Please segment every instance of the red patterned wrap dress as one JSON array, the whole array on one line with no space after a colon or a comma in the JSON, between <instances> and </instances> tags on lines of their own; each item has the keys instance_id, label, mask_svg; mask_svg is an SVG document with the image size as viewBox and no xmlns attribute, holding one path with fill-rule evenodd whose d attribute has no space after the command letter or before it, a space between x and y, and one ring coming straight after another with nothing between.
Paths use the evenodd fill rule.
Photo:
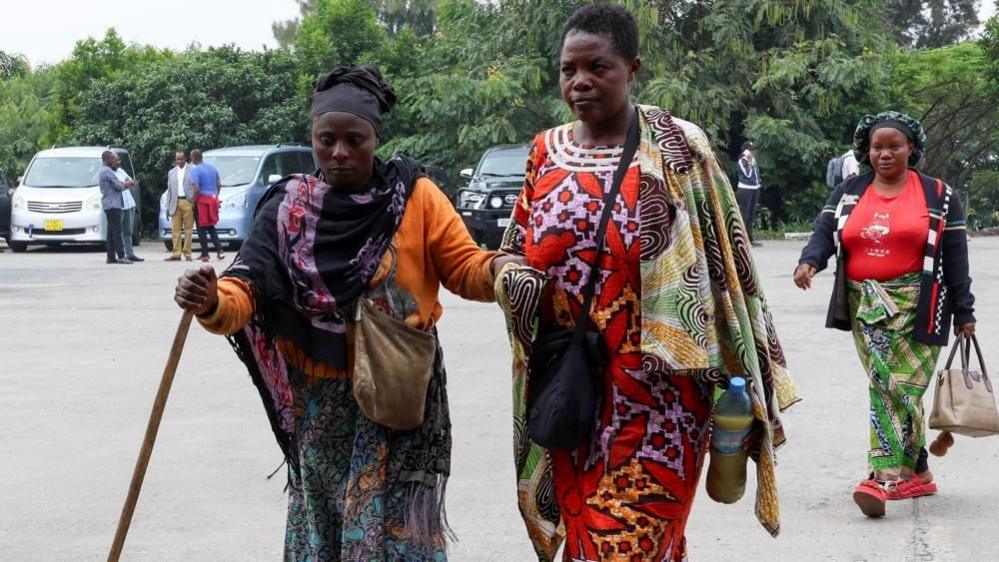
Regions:
<instances>
[{"instance_id":1,"label":"red patterned wrap dress","mask_svg":"<svg viewBox=\"0 0 999 562\"><path fill-rule=\"evenodd\" d=\"M603 402L590 439L573 452L553 450L551 457L554 492L565 530L565 561L627 561L642 562L684 560L686 556L684 533L707 448L711 407L711 386L694 377L649 371L643 368L641 316L641 240L640 169L637 156L626 174L612 214L597 269L596 297L589 314L590 329L600 331L611 357L604 373ZM582 307L582 291L594 262L596 229L603 209L604 193L610 189L623 147L585 146L574 141L571 123L539 134L532 143L521 206L514 213L514 235L507 240L507 250L525 255L528 265L547 274L550 281L541 306L541 327L574 327Z\"/></svg>"}]
</instances>

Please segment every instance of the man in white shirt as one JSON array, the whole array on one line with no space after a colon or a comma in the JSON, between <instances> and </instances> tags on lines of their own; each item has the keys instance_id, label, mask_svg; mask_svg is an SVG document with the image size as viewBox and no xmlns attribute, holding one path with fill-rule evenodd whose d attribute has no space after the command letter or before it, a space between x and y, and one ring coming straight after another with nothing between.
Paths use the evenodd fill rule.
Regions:
<instances>
[{"instance_id":1,"label":"man in white shirt","mask_svg":"<svg viewBox=\"0 0 999 562\"><path fill-rule=\"evenodd\" d=\"M192 261L192 238L194 227L194 218L193 189L191 169L187 164L186 155L183 150L178 150L175 155L176 166L168 172L166 209L167 217L171 219L172 243L172 254L165 261L179 261L182 252L186 261ZM180 238L183 229L183 242Z\"/></svg>"},{"instance_id":2,"label":"man in white shirt","mask_svg":"<svg viewBox=\"0 0 999 562\"><path fill-rule=\"evenodd\" d=\"M133 245L133 231L134 219L136 211L136 204L130 192L130 188L122 192L123 202L121 218L121 233L125 255L127 259L133 262L141 262L145 259L139 257L134 254ZM120 156L116 155L116 166L114 169L116 175L123 182L132 179L125 170L121 168L121 161Z\"/></svg>"},{"instance_id":3,"label":"man in white shirt","mask_svg":"<svg viewBox=\"0 0 999 562\"><path fill-rule=\"evenodd\" d=\"M746 232L750 239L752 246L760 246L753 236L753 225L762 185L759 166L756 157L756 147L751 141L745 141L742 146L742 151L737 164L737 173L738 177L736 195Z\"/></svg>"},{"instance_id":4,"label":"man in white shirt","mask_svg":"<svg viewBox=\"0 0 999 562\"><path fill-rule=\"evenodd\" d=\"M842 181L854 176L859 175L860 171L859 163L852 149L844 154L842 158L842 168L841 166Z\"/></svg>"}]
</instances>

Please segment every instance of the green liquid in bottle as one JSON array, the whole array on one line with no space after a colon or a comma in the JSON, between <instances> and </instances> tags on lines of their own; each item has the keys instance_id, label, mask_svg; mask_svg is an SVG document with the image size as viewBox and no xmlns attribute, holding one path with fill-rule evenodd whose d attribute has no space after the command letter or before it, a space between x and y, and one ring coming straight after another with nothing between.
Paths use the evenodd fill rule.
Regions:
<instances>
[{"instance_id":1,"label":"green liquid in bottle","mask_svg":"<svg viewBox=\"0 0 999 562\"><path fill-rule=\"evenodd\" d=\"M742 497L745 491L747 455L742 448L743 443L751 428L754 418L751 398L746 390L746 380L741 377L733 377L728 388L719 399L714 411L710 453L710 459L706 483L707 492L712 499L721 503L735 503Z\"/></svg>"}]
</instances>

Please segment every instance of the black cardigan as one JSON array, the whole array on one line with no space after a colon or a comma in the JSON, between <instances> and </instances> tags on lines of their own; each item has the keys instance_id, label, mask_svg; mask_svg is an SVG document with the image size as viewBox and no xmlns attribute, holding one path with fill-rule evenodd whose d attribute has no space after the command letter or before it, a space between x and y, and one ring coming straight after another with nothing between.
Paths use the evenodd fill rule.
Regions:
<instances>
[{"instance_id":1,"label":"black cardigan","mask_svg":"<svg viewBox=\"0 0 999 562\"><path fill-rule=\"evenodd\" d=\"M975 321L968 262L967 237L963 209L957 192L939 180L920 174L930 219L930 229L918 303L914 336L917 341L942 346L947 344L952 317L957 326ZM846 179L835 189L822 212L816 218L810 240L802 252L799 263L812 265L819 271L825 269L830 257L837 255L835 282L825 327L851 330L846 294L847 281L844 264L845 256L840 244L842 228L847 222L850 213L874 179L874 172Z\"/></svg>"}]
</instances>

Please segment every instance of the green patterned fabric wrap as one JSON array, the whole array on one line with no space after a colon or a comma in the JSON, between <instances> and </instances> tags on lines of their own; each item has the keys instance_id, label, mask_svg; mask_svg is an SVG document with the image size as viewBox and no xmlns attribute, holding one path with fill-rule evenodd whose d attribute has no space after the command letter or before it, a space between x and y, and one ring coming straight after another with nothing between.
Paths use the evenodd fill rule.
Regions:
<instances>
[{"instance_id":1,"label":"green patterned fabric wrap","mask_svg":"<svg viewBox=\"0 0 999 562\"><path fill-rule=\"evenodd\" d=\"M537 333L540 303L549 279L544 273L529 267L508 263L495 281L497 300L504 312L512 348L513 364L513 406L515 467L517 480L518 504L539 562L552 562L565 534L553 488L551 460L547 451L530 440L527 431L527 399L528 365L531 345Z\"/></svg>"},{"instance_id":2,"label":"green patterned fabric wrap","mask_svg":"<svg viewBox=\"0 0 999 562\"><path fill-rule=\"evenodd\" d=\"M869 377L870 415L870 450L868 456L869 469L877 480L888 481L910 475L914 470L921 448L925 446L925 425L922 398L932 378L941 347L916 342L913 335L920 284L920 274L912 273L883 283L867 279L863 282L850 281L848 298L853 319L853 333L857 351Z\"/></svg>"},{"instance_id":3,"label":"green patterned fabric wrap","mask_svg":"<svg viewBox=\"0 0 999 562\"><path fill-rule=\"evenodd\" d=\"M640 106L643 128L638 158L641 169L641 309L643 368L647 371L693 375L705 382L726 385L730 376L746 377L762 436L750 451L757 465L756 517L774 537L780 530L774 450L786 440L779 414L800 399L787 366L752 256L751 246L734 193L703 130L691 123L671 117L654 106Z\"/></svg>"}]
</instances>

